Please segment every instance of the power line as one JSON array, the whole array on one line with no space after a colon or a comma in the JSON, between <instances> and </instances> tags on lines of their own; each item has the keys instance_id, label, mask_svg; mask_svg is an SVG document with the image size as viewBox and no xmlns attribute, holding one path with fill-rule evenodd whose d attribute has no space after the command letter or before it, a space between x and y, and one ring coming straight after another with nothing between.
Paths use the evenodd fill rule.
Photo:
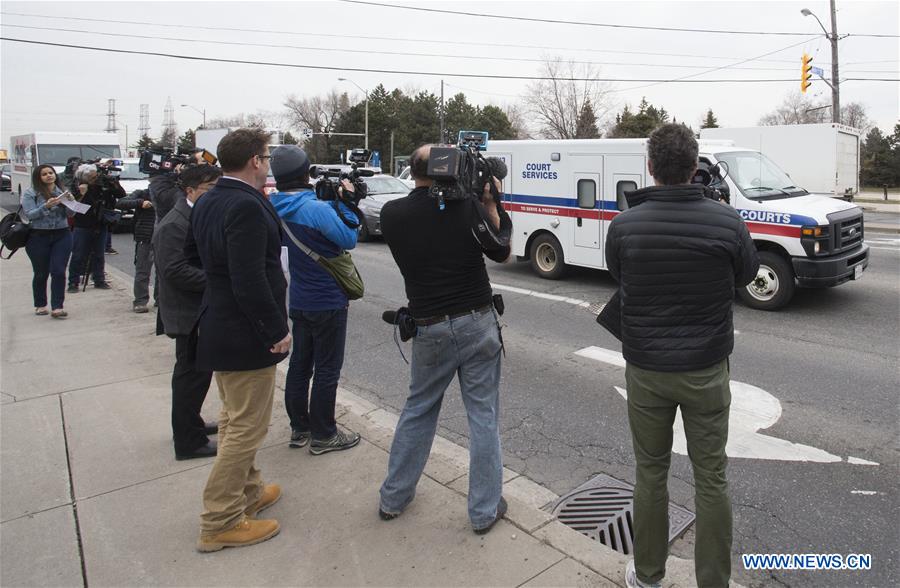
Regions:
<instances>
[{"instance_id":1,"label":"power line","mask_svg":"<svg viewBox=\"0 0 900 588\"><path fill-rule=\"evenodd\" d=\"M94 47L14 38L0 36L0 40L27 44L112 53L161 57L191 61L211 62L318 70L330 71L432 76L491 79L503 79L533 81L547 81L555 78L543 76L522 76L422 71L377 69L327 66L219 58L206 57L133 50ZM614 78L565 78L568 81L631 82L674 83L758 83L795 82L796 78L764 79L727 79L705 80L688 79L701 73L679 79L636 79ZM847 80L872 81L900 81L900 79L851 78Z\"/></svg>"},{"instance_id":2,"label":"power line","mask_svg":"<svg viewBox=\"0 0 900 588\"><path fill-rule=\"evenodd\" d=\"M0 12L0 15L47 19L56 19L70 21L84 21L92 23L127 24L131 25L215 31L321 37L325 38L371 40L424 43L444 45L462 45L467 47L478 46L523 49L537 49L559 51L624 54L673 57L700 58L718 60L731 60L740 58L727 56L638 51L632 51L617 49L607 49L564 47L528 44L471 42L463 41L388 37L335 34L313 33L290 30L256 29L229 27L220 27L122 20L85 18L10 12ZM780 63L794 63L795 60L765 60Z\"/></svg>"},{"instance_id":3,"label":"power line","mask_svg":"<svg viewBox=\"0 0 900 588\"><path fill-rule=\"evenodd\" d=\"M429 53L420 53L404 51L383 51L364 49L328 48L282 44L241 42L147 35L141 35L77 29L20 25L0 23L0 26L33 30L76 33L105 36L194 43L235 46L250 46L270 48L282 48L309 51L317 51L335 53L372 54L461 59L484 61L501 61L512 62L545 63L545 59L507 57ZM576 61L571 63L589 65L643 67L697 69L708 69L709 65L665 64L622 62L608 62ZM763 71L795 71L795 67L788 68L768 67L735 68L737 69Z\"/></svg>"},{"instance_id":4,"label":"power line","mask_svg":"<svg viewBox=\"0 0 900 588\"><path fill-rule=\"evenodd\" d=\"M561 20L524 17L439 9L380 3L358 0L337 0L346 3L371 6L383 8L390 8L462 16L470 16L484 18L527 22L609 28L674 32L753 35L805 36L810 34L806 32L756 31L727 30L648 26ZM858 34L852 36L869 37L900 37L900 35Z\"/></svg>"}]
</instances>

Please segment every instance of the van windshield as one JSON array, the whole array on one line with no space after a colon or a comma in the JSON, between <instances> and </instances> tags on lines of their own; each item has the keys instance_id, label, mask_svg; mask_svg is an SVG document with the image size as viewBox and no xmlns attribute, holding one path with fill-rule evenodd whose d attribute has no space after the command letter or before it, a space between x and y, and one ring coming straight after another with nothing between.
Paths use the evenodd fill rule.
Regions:
<instances>
[{"instance_id":1,"label":"van windshield","mask_svg":"<svg viewBox=\"0 0 900 588\"><path fill-rule=\"evenodd\" d=\"M85 161L92 160L99 158L121 158L121 151L119 145L65 145L39 144L37 148L38 152L38 159L41 164L57 166L65 166L70 158L76 157Z\"/></svg>"},{"instance_id":2,"label":"van windshield","mask_svg":"<svg viewBox=\"0 0 900 588\"><path fill-rule=\"evenodd\" d=\"M794 185L790 177L773 162L761 153L753 151L745 152L723 152L714 154L717 160L724 163L728 166L728 175L745 197L757 200L765 200L789 198L809 194L806 190Z\"/></svg>"}]
</instances>

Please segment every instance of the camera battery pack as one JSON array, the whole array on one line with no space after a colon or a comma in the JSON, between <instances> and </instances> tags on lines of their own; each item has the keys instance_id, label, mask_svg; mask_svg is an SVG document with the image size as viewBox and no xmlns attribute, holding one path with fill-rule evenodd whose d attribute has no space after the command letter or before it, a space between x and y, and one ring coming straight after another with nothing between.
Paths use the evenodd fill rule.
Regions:
<instances>
[{"instance_id":1,"label":"camera battery pack","mask_svg":"<svg viewBox=\"0 0 900 588\"><path fill-rule=\"evenodd\" d=\"M430 154L427 165L427 176L435 180L448 179L453 179L458 177L461 158L462 154L460 150L455 147L438 147L436 146L431 148Z\"/></svg>"}]
</instances>

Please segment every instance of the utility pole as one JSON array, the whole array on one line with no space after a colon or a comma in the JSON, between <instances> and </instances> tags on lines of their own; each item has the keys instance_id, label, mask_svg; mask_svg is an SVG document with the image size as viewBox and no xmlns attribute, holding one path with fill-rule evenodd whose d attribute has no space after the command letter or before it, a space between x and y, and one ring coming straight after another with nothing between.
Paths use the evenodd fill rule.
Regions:
<instances>
[{"instance_id":1,"label":"utility pole","mask_svg":"<svg viewBox=\"0 0 900 588\"><path fill-rule=\"evenodd\" d=\"M830 0L831 21L832 29L830 38L832 58L832 101L833 105L832 110L833 118L833 122L839 124L841 121L839 87L838 41L836 19L836 0Z\"/></svg>"},{"instance_id":2,"label":"utility pole","mask_svg":"<svg viewBox=\"0 0 900 588\"><path fill-rule=\"evenodd\" d=\"M441 95L440 118L440 143L446 143L445 136L445 117L444 94L444 82L445 81L441 80Z\"/></svg>"},{"instance_id":3,"label":"utility pole","mask_svg":"<svg viewBox=\"0 0 900 588\"><path fill-rule=\"evenodd\" d=\"M813 12L806 8L801 9L801 14L808 16L812 15L816 20L825 34L831 45L832 67L831 83L823 79L832 88L832 119L834 123L840 124L839 68L838 51L838 39L836 17L836 7L835 0L830 0L831 24L831 32L829 33L820 20Z\"/></svg>"}]
</instances>

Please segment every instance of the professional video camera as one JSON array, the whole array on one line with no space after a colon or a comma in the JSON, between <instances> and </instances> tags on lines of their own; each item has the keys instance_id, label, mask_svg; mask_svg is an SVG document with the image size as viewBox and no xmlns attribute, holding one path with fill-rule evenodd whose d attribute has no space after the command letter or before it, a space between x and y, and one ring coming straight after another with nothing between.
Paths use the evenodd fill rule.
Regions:
<instances>
[{"instance_id":1,"label":"professional video camera","mask_svg":"<svg viewBox=\"0 0 900 588\"><path fill-rule=\"evenodd\" d=\"M217 158L211 153L204 149L200 150L185 150L179 149L177 152L169 149L154 149L150 148L141 152L139 163L139 170L143 173L151 174L168 173L174 172L177 165L196 163L195 153L202 152L202 158L207 164L214 165L217 163Z\"/></svg>"},{"instance_id":2,"label":"professional video camera","mask_svg":"<svg viewBox=\"0 0 900 588\"><path fill-rule=\"evenodd\" d=\"M726 162L720 162L707 167L698 167L690 183L694 184L702 185L704 188L704 196L710 199L727 203L730 203L730 191L725 179L728 173L728 167Z\"/></svg>"},{"instance_id":3,"label":"professional video camera","mask_svg":"<svg viewBox=\"0 0 900 588\"><path fill-rule=\"evenodd\" d=\"M499 196L490 178L504 179L507 174L507 166L503 160L495 157L484 157L480 152L487 149L488 133L480 131L459 131L457 146L433 146L430 151L426 175L435 181L429 193L439 201L439 206L443 209L445 200L461 200L472 197L480 201L485 184L490 183L491 191L495 201L499 204Z\"/></svg>"},{"instance_id":4,"label":"professional video camera","mask_svg":"<svg viewBox=\"0 0 900 588\"><path fill-rule=\"evenodd\" d=\"M349 172L346 168L338 168L314 165L310 167L309 172L310 177L320 180L315 185L317 199L333 202L338 215L347 226L356 229L364 220L364 216L358 207L359 201L367 196L367 186L361 178L375 176L375 171L364 169L359 169L354 161L350 166ZM340 201L358 216L358 222L354 223L347 220L337 207ZM354 188L353 192L340 189L341 181L347 179Z\"/></svg>"}]
</instances>

